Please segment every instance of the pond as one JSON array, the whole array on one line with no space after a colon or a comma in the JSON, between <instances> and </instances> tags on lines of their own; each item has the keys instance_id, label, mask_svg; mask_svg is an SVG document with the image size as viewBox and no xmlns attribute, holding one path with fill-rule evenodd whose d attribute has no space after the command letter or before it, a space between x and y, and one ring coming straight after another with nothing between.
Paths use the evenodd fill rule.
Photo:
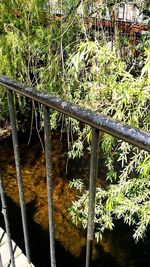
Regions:
<instances>
[{"instance_id":1,"label":"pond","mask_svg":"<svg viewBox=\"0 0 150 267\"><path fill-rule=\"evenodd\" d=\"M75 190L69 187L69 180L73 178L82 178L87 184L89 171L89 159L90 155L87 152L82 159L67 162L67 143L65 135L62 142L59 132L52 132L52 151L53 165L54 187L53 197L54 201L55 234L56 242L56 248L57 266L64 267L81 267L85 265L86 231L82 229L81 225L76 226L72 223L68 210L77 193ZM21 134L19 138L21 157L22 172L28 221L30 246L31 250L31 258L36 267L45 267L50 266L49 255L48 220L46 178L45 175L45 157L38 138L34 133L30 145L27 145L28 141L28 136ZM93 267L150 267L150 243L148 237L136 244L132 238L132 229L126 226L121 221L117 221L115 229L111 232L106 232L103 239L100 244L94 243L93 254ZM2 173L9 211L9 215L11 226L12 237L20 247L24 250L22 233L18 191L11 137L2 138L0 142L0 166ZM100 183L103 184L105 175L104 172L106 170L102 167ZM0 222L3 227L4 222L1 214Z\"/></svg>"}]
</instances>

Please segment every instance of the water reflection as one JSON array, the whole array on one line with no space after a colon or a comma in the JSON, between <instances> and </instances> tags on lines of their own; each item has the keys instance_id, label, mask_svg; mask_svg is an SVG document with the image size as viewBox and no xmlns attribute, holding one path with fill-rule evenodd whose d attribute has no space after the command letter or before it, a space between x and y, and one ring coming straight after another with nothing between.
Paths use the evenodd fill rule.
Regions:
<instances>
[{"instance_id":1,"label":"water reflection","mask_svg":"<svg viewBox=\"0 0 150 267\"><path fill-rule=\"evenodd\" d=\"M54 198L56 251L58 266L62 266L69 267L70 265L80 267L84 266L85 256L86 233L80 225L77 227L71 223L71 221L68 210L76 194L74 190L69 188L68 177L73 178L74 175L83 173L85 181L88 173L88 155L85 161L80 162L80 168L75 167L74 163L70 165L67 177L66 174L66 147L65 142L60 142L60 137L59 133L53 132L52 137L54 189L53 198ZM49 265L49 254L48 227L47 194L45 172L45 158L38 140L34 137L29 147L27 143L25 135L20 137L21 149L22 171L29 226L31 252L33 261L36 267L45 267ZM93 253L93 266L104 267L150 267L150 262L149 252L150 245L147 239L142 243L135 245L131 235L131 230L124 226L121 222L117 222L115 230L111 233L106 233L100 246L95 243ZM10 220L11 218L13 237L22 249L23 248L22 237L22 231L20 221L19 199L18 190L14 165L13 152L11 142L11 138L7 138L0 142L0 167L2 170L4 181L5 190L7 195L7 200L11 209Z\"/></svg>"}]
</instances>

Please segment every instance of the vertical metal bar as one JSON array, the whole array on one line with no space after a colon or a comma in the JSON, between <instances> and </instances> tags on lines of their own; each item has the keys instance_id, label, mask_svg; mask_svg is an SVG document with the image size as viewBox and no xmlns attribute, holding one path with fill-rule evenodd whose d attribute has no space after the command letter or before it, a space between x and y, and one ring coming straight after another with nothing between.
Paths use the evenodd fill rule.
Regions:
<instances>
[{"instance_id":1,"label":"vertical metal bar","mask_svg":"<svg viewBox=\"0 0 150 267\"><path fill-rule=\"evenodd\" d=\"M1 256L1 252L0 254L0 267L3 267L2 259Z\"/></svg>"},{"instance_id":2,"label":"vertical metal bar","mask_svg":"<svg viewBox=\"0 0 150 267\"><path fill-rule=\"evenodd\" d=\"M15 267L15 263L13 249L11 238L10 229L8 216L8 212L6 203L5 194L3 188L3 186L1 173L0 171L0 191L2 206L2 211L4 218L5 225L7 236L8 246L10 255L11 265L13 267ZM1 261L0 265L2 265L2 261L1 256L0 254L0 263Z\"/></svg>"},{"instance_id":3,"label":"vertical metal bar","mask_svg":"<svg viewBox=\"0 0 150 267\"><path fill-rule=\"evenodd\" d=\"M47 183L48 201L48 210L49 224L49 228L50 246L50 253L51 267L56 267L55 247L55 245L54 228L53 213L53 185L52 166L52 159L51 140L51 132L49 120L49 108L44 106L44 131L45 147L46 165L46 171Z\"/></svg>"},{"instance_id":4,"label":"vertical metal bar","mask_svg":"<svg viewBox=\"0 0 150 267\"><path fill-rule=\"evenodd\" d=\"M24 237L25 246L26 256L29 264L31 263L30 256L29 242L27 224L27 219L26 215L25 204L24 195L22 178L21 171L20 157L19 148L18 137L16 123L16 119L14 106L13 93L11 90L8 90L7 94L8 98L9 109L10 117L12 131L12 135L14 154L15 160L16 170L18 185L20 201L21 211L22 220Z\"/></svg>"},{"instance_id":5,"label":"vertical metal bar","mask_svg":"<svg viewBox=\"0 0 150 267\"><path fill-rule=\"evenodd\" d=\"M92 139L91 150L90 169L90 174L89 193L89 197L88 216L87 237L86 256L86 267L90 267L91 266L92 254L92 248L94 236L94 223L95 205L95 200L96 182L98 166L98 161L99 143L99 131L94 128L92 128Z\"/></svg>"}]
</instances>

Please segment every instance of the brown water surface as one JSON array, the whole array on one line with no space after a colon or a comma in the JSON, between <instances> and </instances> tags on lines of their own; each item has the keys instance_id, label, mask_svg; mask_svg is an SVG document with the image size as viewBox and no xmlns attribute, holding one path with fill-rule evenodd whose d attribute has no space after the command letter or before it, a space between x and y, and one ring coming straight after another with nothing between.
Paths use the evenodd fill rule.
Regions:
<instances>
[{"instance_id":1,"label":"brown water surface","mask_svg":"<svg viewBox=\"0 0 150 267\"><path fill-rule=\"evenodd\" d=\"M70 265L79 267L84 266L86 239L86 234L80 225L76 226L72 224L68 210L77 193L74 189L70 189L69 184L69 178L83 178L86 183L88 181L89 157L87 152L83 159L74 163L70 162L68 166L68 175L66 175L66 167L67 157L66 140L60 141L60 134L56 132L52 132L52 147L54 186L54 190L53 194L54 204L55 233L56 241L56 253L58 261L58 266L62 266L69 267ZM22 172L29 227L29 233L32 259L36 267L44 267L49 266L48 224L47 193L45 171L45 157L39 141L36 137L32 138L32 143L28 146L26 136L20 135L20 144ZM93 262L94 266L105 267L150 267L150 260L147 251L150 247L147 240L142 244L135 246L133 239L132 241L130 230L122 226L122 222L118 222L115 229L112 233L106 233L103 240L100 245L94 244L93 255ZM18 191L11 138L7 138L0 141L0 167L2 171L4 184L8 205L11 210L9 214L11 222L11 227L13 234L13 238L17 240L23 249L22 232L20 224L20 215Z\"/></svg>"}]
</instances>

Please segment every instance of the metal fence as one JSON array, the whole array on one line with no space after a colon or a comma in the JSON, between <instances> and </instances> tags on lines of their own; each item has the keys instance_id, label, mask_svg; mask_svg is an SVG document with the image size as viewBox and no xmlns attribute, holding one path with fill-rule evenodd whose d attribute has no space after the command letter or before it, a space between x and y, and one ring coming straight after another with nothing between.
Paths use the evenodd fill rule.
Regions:
<instances>
[{"instance_id":1,"label":"metal fence","mask_svg":"<svg viewBox=\"0 0 150 267\"><path fill-rule=\"evenodd\" d=\"M21 170L19 149L18 136L16 124L14 101L13 94L17 93L43 104L44 108L44 129L45 147L46 169L48 200L49 233L50 243L50 255L51 267L56 267L55 246L54 224L53 215L53 190L52 183L53 185L52 168L52 158L50 129L49 108L53 109L59 112L84 123L91 126L92 132L91 154L90 167L89 196L88 222L87 231L86 261L85 266L90 267L91 265L92 246L94 235L94 207L96 183L98 162L98 153L99 131L102 131L136 146L149 152L150 152L150 133L143 131L115 121L109 118L95 114L89 110L82 109L75 105L44 92L35 90L35 89L19 82L14 81L4 76L0 76L0 85L1 85L8 89L7 92L10 117L14 153L20 200L23 230L26 256L30 266L31 262L29 243L27 222L23 186ZM6 230L8 236L11 261L11 266L15 267L15 263L11 241L10 234L6 203L2 183L2 179L0 174L0 184L2 205L2 209L4 217Z\"/></svg>"}]
</instances>

